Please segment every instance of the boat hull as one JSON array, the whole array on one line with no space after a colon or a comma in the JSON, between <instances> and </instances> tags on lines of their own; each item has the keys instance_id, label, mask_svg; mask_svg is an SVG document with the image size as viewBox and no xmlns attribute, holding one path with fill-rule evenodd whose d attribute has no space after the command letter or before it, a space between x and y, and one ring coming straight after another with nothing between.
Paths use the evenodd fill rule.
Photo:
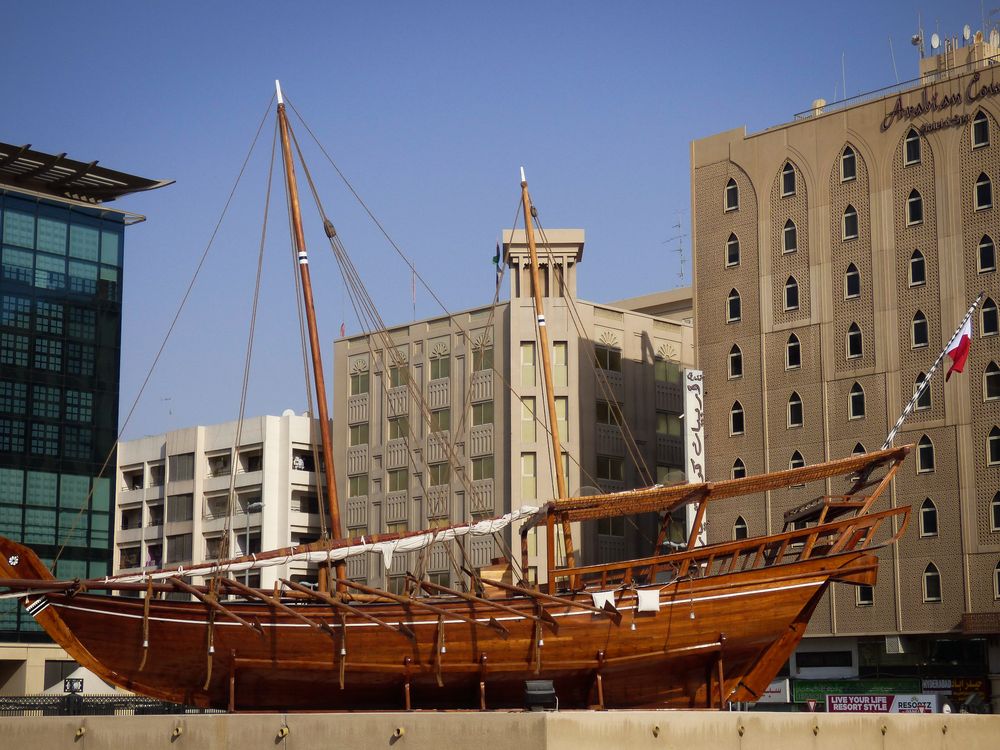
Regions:
<instances>
[{"instance_id":1,"label":"boat hull","mask_svg":"<svg viewBox=\"0 0 1000 750\"><path fill-rule=\"evenodd\" d=\"M190 705L241 711L522 708L525 680L553 680L561 707L705 707L758 697L795 648L818 601L831 581L874 579L878 559L870 553L856 551L792 563L641 587L659 590L659 611L639 613L634 589L618 592L615 599L622 621L576 607L517 596L496 601L520 613L449 597L422 599L450 614L442 617L415 604L359 603L352 605L389 625L404 624L414 633L412 638L351 614L342 616L323 604L286 603L303 616L324 625L322 630L262 602L226 601L225 608L256 627L251 628L197 603L152 599L146 616L142 599L84 593L29 595L24 604L48 634L77 661L109 682L135 692ZM46 571L30 550L0 537L0 566L9 577L40 578ZM541 606L558 625L558 633L537 619ZM565 597L590 604L590 593Z\"/></svg>"}]
</instances>

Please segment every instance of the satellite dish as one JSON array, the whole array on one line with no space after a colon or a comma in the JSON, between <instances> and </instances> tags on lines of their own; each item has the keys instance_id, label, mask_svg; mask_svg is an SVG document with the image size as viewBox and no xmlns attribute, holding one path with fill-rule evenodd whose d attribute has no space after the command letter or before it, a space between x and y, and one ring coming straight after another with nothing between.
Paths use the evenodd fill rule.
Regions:
<instances>
[{"instance_id":1,"label":"satellite dish","mask_svg":"<svg viewBox=\"0 0 1000 750\"><path fill-rule=\"evenodd\" d=\"M967 23L963 28L963 38L967 43L971 36L971 28Z\"/></svg>"},{"instance_id":2,"label":"satellite dish","mask_svg":"<svg viewBox=\"0 0 1000 750\"><path fill-rule=\"evenodd\" d=\"M932 34L931 39L931 43L932 49L937 50L940 45L940 39L939 34L936 32Z\"/></svg>"},{"instance_id":3,"label":"satellite dish","mask_svg":"<svg viewBox=\"0 0 1000 750\"><path fill-rule=\"evenodd\" d=\"M997 29L993 29L990 33L990 45L996 47L1000 46L1000 32L997 31Z\"/></svg>"}]
</instances>

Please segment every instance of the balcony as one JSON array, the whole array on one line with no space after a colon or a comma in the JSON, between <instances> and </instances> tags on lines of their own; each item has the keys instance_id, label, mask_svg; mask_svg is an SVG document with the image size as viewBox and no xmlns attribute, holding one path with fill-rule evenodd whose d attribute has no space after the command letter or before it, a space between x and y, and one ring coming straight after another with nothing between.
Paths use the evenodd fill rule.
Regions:
<instances>
[{"instance_id":1,"label":"balcony","mask_svg":"<svg viewBox=\"0 0 1000 750\"><path fill-rule=\"evenodd\" d=\"M449 453L450 431L443 431L430 434L427 439L427 455L426 459L427 463L438 463L448 461Z\"/></svg>"},{"instance_id":2,"label":"balcony","mask_svg":"<svg viewBox=\"0 0 1000 750\"><path fill-rule=\"evenodd\" d=\"M624 537L613 536L600 534L598 536L598 556L600 562L615 562L625 559L625 541Z\"/></svg>"},{"instance_id":3,"label":"balcony","mask_svg":"<svg viewBox=\"0 0 1000 750\"><path fill-rule=\"evenodd\" d=\"M682 385L678 383L662 382L655 382L655 408L659 411L665 411L680 414L684 412L684 401Z\"/></svg>"},{"instance_id":4,"label":"balcony","mask_svg":"<svg viewBox=\"0 0 1000 750\"><path fill-rule=\"evenodd\" d=\"M347 451L347 471L348 475L362 474L368 472L369 460L369 448L368 444L350 446Z\"/></svg>"},{"instance_id":5,"label":"balcony","mask_svg":"<svg viewBox=\"0 0 1000 750\"><path fill-rule=\"evenodd\" d=\"M430 381L427 387L427 407L432 410L447 407L450 402L450 378L440 378L436 380Z\"/></svg>"},{"instance_id":6,"label":"balcony","mask_svg":"<svg viewBox=\"0 0 1000 750\"><path fill-rule=\"evenodd\" d=\"M469 546L469 551L472 567L478 568L492 564L492 559L499 556L496 548L496 544L494 539L490 537L473 537Z\"/></svg>"},{"instance_id":7,"label":"balcony","mask_svg":"<svg viewBox=\"0 0 1000 750\"><path fill-rule=\"evenodd\" d=\"M493 439L494 429L494 425L490 424L485 424L471 427L469 443L470 447L470 456L477 456L492 455L494 452L494 443Z\"/></svg>"},{"instance_id":8,"label":"balcony","mask_svg":"<svg viewBox=\"0 0 1000 750\"><path fill-rule=\"evenodd\" d=\"M484 513L495 514L494 479L473 480L469 507L470 514L479 514Z\"/></svg>"},{"instance_id":9,"label":"balcony","mask_svg":"<svg viewBox=\"0 0 1000 750\"><path fill-rule=\"evenodd\" d=\"M408 493L405 491L387 493L384 508L385 519L386 523L394 523L408 520Z\"/></svg>"},{"instance_id":10,"label":"balcony","mask_svg":"<svg viewBox=\"0 0 1000 750\"><path fill-rule=\"evenodd\" d=\"M494 374L492 370L480 370L472 373L471 382L471 402L489 401L493 400L493 378Z\"/></svg>"},{"instance_id":11,"label":"balcony","mask_svg":"<svg viewBox=\"0 0 1000 750\"><path fill-rule=\"evenodd\" d=\"M441 485L429 487L426 494L426 514L428 518L435 518L446 517L450 519L451 515L450 495L451 491L449 485Z\"/></svg>"},{"instance_id":12,"label":"balcony","mask_svg":"<svg viewBox=\"0 0 1000 750\"><path fill-rule=\"evenodd\" d=\"M346 514L346 528L368 526L368 513L369 497L366 495L350 497L347 501Z\"/></svg>"},{"instance_id":13,"label":"balcony","mask_svg":"<svg viewBox=\"0 0 1000 750\"><path fill-rule=\"evenodd\" d=\"M385 464L387 469L401 468L408 465L408 459L407 442L405 438L397 438L388 441L385 446L384 451L384 458Z\"/></svg>"},{"instance_id":14,"label":"balcony","mask_svg":"<svg viewBox=\"0 0 1000 750\"><path fill-rule=\"evenodd\" d=\"M597 439L596 452L601 455L618 456L625 456L625 442L620 428L616 425L598 423L596 426L596 435Z\"/></svg>"},{"instance_id":15,"label":"balcony","mask_svg":"<svg viewBox=\"0 0 1000 750\"><path fill-rule=\"evenodd\" d=\"M406 385L394 387L388 390L387 397L387 417L394 417L408 414L409 408L409 394Z\"/></svg>"},{"instance_id":16,"label":"balcony","mask_svg":"<svg viewBox=\"0 0 1000 750\"><path fill-rule=\"evenodd\" d=\"M351 579L359 579L367 581L369 576L369 555L365 554L347 557L346 563L347 571L347 576Z\"/></svg>"},{"instance_id":17,"label":"balcony","mask_svg":"<svg viewBox=\"0 0 1000 750\"><path fill-rule=\"evenodd\" d=\"M658 434L656 437L656 463L660 465L677 466L684 466L684 446L682 438L668 435Z\"/></svg>"},{"instance_id":18,"label":"balcony","mask_svg":"<svg viewBox=\"0 0 1000 750\"><path fill-rule=\"evenodd\" d=\"M348 397L347 424L356 424L369 421L370 405L370 398L368 393L364 393Z\"/></svg>"}]
</instances>

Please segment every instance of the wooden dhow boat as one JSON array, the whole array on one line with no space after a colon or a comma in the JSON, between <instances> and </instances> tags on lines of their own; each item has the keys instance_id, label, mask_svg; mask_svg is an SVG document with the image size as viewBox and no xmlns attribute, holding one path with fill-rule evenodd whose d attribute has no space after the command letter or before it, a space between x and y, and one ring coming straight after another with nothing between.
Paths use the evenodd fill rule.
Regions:
<instances>
[{"instance_id":1,"label":"wooden dhow boat","mask_svg":"<svg viewBox=\"0 0 1000 750\"><path fill-rule=\"evenodd\" d=\"M207 563L90 580L56 580L30 548L0 536L0 596L18 598L43 629L77 662L113 685L167 701L234 711L469 709L510 709L524 706L527 681L551 681L560 708L725 707L729 702L758 700L799 642L817 604L833 582L872 586L877 579L878 550L901 538L909 517L909 507L875 508L910 448L895 448L760 476L569 498L560 466L556 468L558 498L539 507L525 506L496 519L408 533L342 539L322 369L288 123L279 88L278 115L294 240L308 321L331 533L319 542ZM399 594L348 580L344 561L351 555L380 554L388 565L393 555L499 532L518 524L522 560L510 560L508 576L492 577L464 565L462 587L452 589L412 575L407 593ZM817 499L786 514L786 529L776 534L699 547L705 511L717 502L809 483L822 487ZM658 512L663 519L659 535L647 557L597 565L575 565L570 523ZM561 456L531 221L534 212L522 173L522 197L530 250L554 456ZM317 591L285 578L268 590L250 588L235 577L241 572L299 561L318 564L322 573ZM518 574L528 568L528 532L542 527L547 538L547 581L531 585ZM662 553L672 514L687 505L698 508L682 548ZM558 533L563 533L565 565L556 565ZM830 495L839 479L848 490Z\"/></svg>"}]
</instances>

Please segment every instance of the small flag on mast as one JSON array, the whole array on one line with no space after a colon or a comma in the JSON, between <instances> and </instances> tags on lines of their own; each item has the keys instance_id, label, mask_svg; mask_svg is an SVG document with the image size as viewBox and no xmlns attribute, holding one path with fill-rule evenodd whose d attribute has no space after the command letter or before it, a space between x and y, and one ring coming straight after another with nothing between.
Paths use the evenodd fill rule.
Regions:
<instances>
[{"instance_id":1,"label":"small flag on mast","mask_svg":"<svg viewBox=\"0 0 1000 750\"><path fill-rule=\"evenodd\" d=\"M342 322L340 326L340 335L343 339L346 333L346 324Z\"/></svg>"},{"instance_id":2,"label":"small flag on mast","mask_svg":"<svg viewBox=\"0 0 1000 750\"><path fill-rule=\"evenodd\" d=\"M946 347L946 354L952 360L952 364L946 374L946 381L950 379L951 374L954 372L962 373L969 355L972 336L972 325L971 316L966 319L964 324L961 328L955 335Z\"/></svg>"},{"instance_id":3,"label":"small flag on mast","mask_svg":"<svg viewBox=\"0 0 1000 750\"><path fill-rule=\"evenodd\" d=\"M498 290L499 288L502 276L501 257L501 246L499 240L496 244L495 254L493 258L493 262L495 266L496 286Z\"/></svg>"}]
</instances>

